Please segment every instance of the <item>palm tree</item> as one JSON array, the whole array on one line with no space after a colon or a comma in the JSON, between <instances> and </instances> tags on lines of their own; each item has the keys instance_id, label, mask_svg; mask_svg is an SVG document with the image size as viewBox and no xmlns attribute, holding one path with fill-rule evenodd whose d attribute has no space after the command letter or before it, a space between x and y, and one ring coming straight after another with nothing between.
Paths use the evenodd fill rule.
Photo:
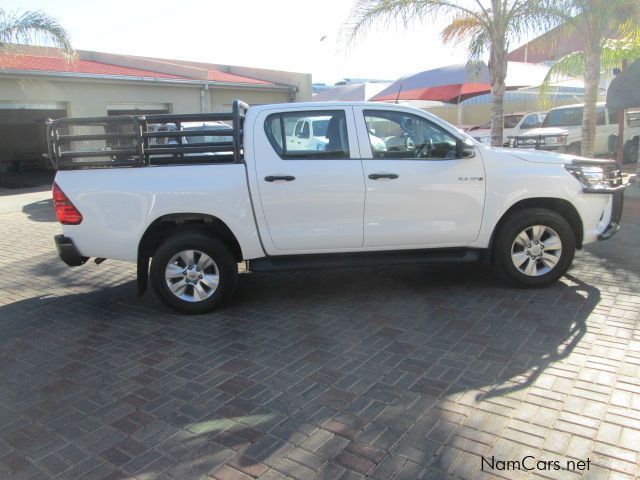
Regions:
<instances>
[{"instance_id":1,"label":"palm tree","mask_svg":"<svg viewBox=\"0 0 640 480\"><path fill-rule=\"evenodd\" d=\"M29 11L19 14L10 13L0 9L0 53L15 53L19 51L19 45L51 45L60 49L62 54L69 59L73 57L74 52L71 46L69 34L55 19L41 11Z\"/></svg>"},{"instance_id":2,"label":"palm tree","mask_svg":"<svg viewBox=\"0 0 640 480\"><path fill-rule=\"evenodd\" d=\"M584 51L575 51L565 55L552 65L540 87L540 97L544 108L550 107L550 92L554 82L584 76L585 72L585 55ZM618 68L626 62L630 63L639 58L640 58L640 32L635 33L637 34L617 39L610 39L604 42L600 57L601 71L606 72Z\"/></svg>"},{"instance_id":3,"label":"palm tree","mask_svg":"<svg viewBox=\"0 0 640 480\"><path fill-rule=\"evenodd\" d=\"M440 16L448 16L452 21L442 32L443 42L452 44L467 43L470 62L477 61L487 50L489 54L489 66L491 81L491 145L501 146L503 138L503 103L505 91L505 80L507 72L507 53L511 42L516 41L527 33L542 30L552 25L555 17L548 15L546 2L542 0L497 0L473 2L462 0L360 0L355 5L351 13L351 21L347 26L348 37L351 41L377 21L400 21L406 24L413 21L422 21Z\"/></svg>"},{"instance_id":4,"label":"palm tree","mask_svg":"<svg viewBox=\"0 0 640 480\"><path fill-rule=\"evenodd\" d=\"M570 53L552 67L542 87L543 92L553 77L563 73L570 76L584 75L585 89L585 104L583 116L581 140L581 153L584 157L593 155L596 127L596 107L601 71L603 67L609 68L620 65L624 57L633 58L633 43L638 43L638 22L640 18L640 0L558 0L549 7L550 14L560 21L564 22L564 36L568 38L578 36L585 48L581 51ZM613 38L623 38L616 42Z\"/></svg>"}]
</instances>

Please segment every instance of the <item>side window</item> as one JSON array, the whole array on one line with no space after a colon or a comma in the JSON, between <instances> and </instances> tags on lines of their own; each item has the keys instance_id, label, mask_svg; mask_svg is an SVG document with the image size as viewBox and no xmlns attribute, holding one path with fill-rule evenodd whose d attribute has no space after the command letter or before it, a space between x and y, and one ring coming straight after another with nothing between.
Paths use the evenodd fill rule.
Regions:
<instances>
[{"instance_id":1,"label":"side window","mask_svg":"<svg viewBox=\"0 0 640 480\"><path fill-rule=\"evenodd\" d=\"M296 126L295 133L295 137L302 139L308 139L309 137L309 125L307 121L299 121Z\"/></svg>"},{"instance_id":2,"label":"side window","mask_svg":"<svg viewBox=\"0 0 640 480\"><path fill-rule=\"evenodd\" d=\"M377 158L400 159L453 159L458 158L457 151L457 139L452 135L436 125L421 117L403 112L396 112L372 110L365 110L364 115L369 135L373 157Z\"/></svg>"},{"instance_id":3,"label":"side window","mask_svg":"<svg viewBox=\"0 0 640 480\"><path fill-rule=\"evenodd\" d=\"M304 158L313 159L346 159L350 158L346 118L344 111L340 110L321 111L278 113L269 115L265 121L265 131L272 146L282 159L300 159Z\"/></svg>"},{"instance_id":4,"label":"side window","mask_svg":"<svg viewBox=\"0 0 640 480\"><path fill-rule=\"evenodd\" d=\"M535 128L539 126L541 126L540 125L537 114L529 114L523 121L521 125L521 129L524 130Z\"/></svg>"},{"instance_id":5,"label":"side window","mask_svg":"<svg viewBox=\"0 0 640 480\"><path fill-rule=\"evenodd\" d=\"M605 115L605 111L604 107L597 107L596 112L597 124L598 126L607 124L606 123Z\"/></svg>"}]
</instances>

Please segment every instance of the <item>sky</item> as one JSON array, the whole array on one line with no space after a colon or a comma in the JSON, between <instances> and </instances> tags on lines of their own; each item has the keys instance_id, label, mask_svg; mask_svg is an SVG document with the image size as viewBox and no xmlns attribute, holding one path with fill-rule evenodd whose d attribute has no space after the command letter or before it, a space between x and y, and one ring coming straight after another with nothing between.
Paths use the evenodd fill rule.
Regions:
<instances>
[{"instance_id":1,"label":"sky","mask_svg":"<svg viewBox=\"0 0 640 480\"><path fill-rule=\"evenodd\" d=\"M6 11L42 10L56 18L69 32L75 49L246 66L311 73L313 82L333 83L344 78L371 78L395 80L401 76L449 64L466 62L465 46L452 47L441 44L440 33L449 19L441 18L434 21L409 26L380 24L371 29L352 46L347 45L341 32L344 23L348 20L353 0L113 0L107 1L83 0L3 0L0 7Z\"/></svg>"}]
</instances>

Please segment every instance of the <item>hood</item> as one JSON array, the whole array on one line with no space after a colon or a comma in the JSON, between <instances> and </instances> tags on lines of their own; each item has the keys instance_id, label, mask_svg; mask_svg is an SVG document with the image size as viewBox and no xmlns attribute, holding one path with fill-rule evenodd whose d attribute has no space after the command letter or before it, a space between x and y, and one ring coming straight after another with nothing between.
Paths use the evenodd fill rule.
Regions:
<instances>
[{"instance_id":1,"label":"hood","mask_svg":"<svg viewBox=\"0 0 640 480\"><path fill-rule=\"evenodd\" d=\"M492 148L503 153L509 154L517 158L528 162L537 163L565 165L572 164L608 165L615 164L615 160L603 159L598 159L583 157L576 155L564 154L550 151L526 149L508 148Z\"/></svg>"},{"instance_id":2,"label":"hood","mask_svg":"<svg viewBox=\"0 0 640 480\"><path fill-rule=\"evenodd\" d=\"M511 155L522 160L534 163L559 164L570 164L575 160L584 158L573 155L564 154L548 151L540 150L509 148L495 148L495 150Z\"/></svg>"},{"instance_id":3,"label":"hood","mask_svg":"<svg viewBox=\"0 0 640 480\"><path fill-rule=\"evenodd\" d=\"M470 132L467 132L467 134L473 137L479 137L490 136L490 129L477 129Z\"/></svg>"},{"instance_id":4,"label":"hood","mask_svg":"<svg viewBox=\"0 0 640 480\"><path fill-rule=\"evenodd\" d=\"M557 127L543 127L534 129L522 134L521 136L538 136L543 135L547 136L560 135L567 135L571 132L565 128Z\"/></svg>"}]
</instances>

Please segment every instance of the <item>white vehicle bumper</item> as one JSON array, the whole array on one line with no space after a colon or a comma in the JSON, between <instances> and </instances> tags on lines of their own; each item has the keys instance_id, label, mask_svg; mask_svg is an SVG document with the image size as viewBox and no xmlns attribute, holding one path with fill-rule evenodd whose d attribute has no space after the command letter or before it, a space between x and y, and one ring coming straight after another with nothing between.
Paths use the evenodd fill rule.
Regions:
<instances>
[{"instance_id":1,"label":"white vehicle bumper","mask_svg":"<svg viewBox=\"0 0 640 480\"><path fill-rule=\"evenodd\" d=\"M585 198L583 204L584 208L579 212L582 218L584 231L583 238L583 244L588 244L600 240L605 240L611 238L620 228L620 223L623 211L624 195L624 191L628 184L608 189L584 189Z\"/></svg>"}]
</instances>

